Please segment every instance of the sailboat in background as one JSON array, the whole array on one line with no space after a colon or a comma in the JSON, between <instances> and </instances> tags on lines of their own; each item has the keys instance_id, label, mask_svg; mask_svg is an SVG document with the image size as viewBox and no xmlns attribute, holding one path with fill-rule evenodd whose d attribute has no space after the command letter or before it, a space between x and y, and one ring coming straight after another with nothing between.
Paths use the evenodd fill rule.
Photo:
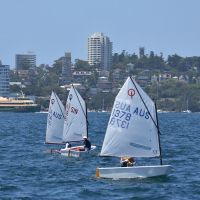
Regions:
<instances>
[{"instance_id":1,"label":"sailboat in background","mask_svg":"<svg viewBox=\"0 0 200 200\"><path fill-rule=\"evenodd\" d=\"M45 143L48 144L64 144L63 141L63 130L65 113L65 109L62 103L58 97L55 92L52 91L52 93L50 99L48 114L47 121L46 136Z\"/></svg>"},{"instance_id":2,"label":"sailboat in background","mask_svg":"<svg viewBox=\"0 0 200 200\"><path fill-rule=\"evenodd\" d=\"M121 157L125 156L132 157L160 157L160 165L144 166L122 167L116 167L96 168L96 177L109 178L115 179L126 178L149 177L164 175L169 174L171 167L170 165L162 165L161 149L160 145L158 121L156 107L154 103L150 98L135 81L130 76L126 81L116 97L111 114L107 128L103 144L101 151L100 156L110 156Z\"/></svg>"},{"instance_id":3,"label":"sailboat in background","mask_svg":"<svg viewBox=\"0 0 200 200\"><path fill-rule=\"evenodd\" d=\"M191 113L191 110L189 110L188 105L188 98L186 102L186 108L188 109L181 111L184 113Z\"/></svg>"},{"instance_id":4,"label":"sailboat in background","mask_svg":"<svg viewBox=\"0 0 200 200\"><path fill-rule=\"evenodd\" d=\"M104 105L105 103L103 98L102 103L102 108L101 112L107 112L104 107L106 106Z\"/></svg>"},{"instance_id":5,"label":"sailboat in background","mask_svg":"<svg viewBox=\"0 0 200 200\"><path fill-rule=\"evenodd\" d=\"M104 107L105 107L104 97L102 100L102 105L101 109L98 110L98 112L101 112L99 113L103 112L103 113L107 112Z\"/></svg>"},{"instance_id":6,"label":"sailboat in background","mask_svg":"<svg viewBox=\"0 0 200 200\"><path fill-rule=\"evenodd\" d=\"M88 138L88 126L87 111L87 107L85 102L81 96L78 92L74 87L72 84L67 100L66 105L66 117L64 122L63 133L63 141L64 143L73 142L78 142L82 141L84 136ZM90 152L88 151L84 151L84 147L82 144L81 146L77 146L69 148L67 148L63 150L61 148L61 154L67 156L78 157L82 154ZM95 149L97 147L93 145L92 145L90 151Z\"/></svg>"}]
</instances>

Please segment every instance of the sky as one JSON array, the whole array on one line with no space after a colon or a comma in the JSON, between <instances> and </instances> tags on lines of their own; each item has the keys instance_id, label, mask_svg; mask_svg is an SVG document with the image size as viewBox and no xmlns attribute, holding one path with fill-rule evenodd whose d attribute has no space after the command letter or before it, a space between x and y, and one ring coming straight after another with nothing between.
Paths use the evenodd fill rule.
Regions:
<instances>
[{"instance_id":1,"label":"sky","mask_svg":"<svg viewBox=\"0 0 200 200\"><path fill-rule=\"evenodd\" d=\"M139 47L144 47L146 55L151 51L159 55L161 51L166 59L168 55L177 54L184 57L195 56L200 56L200 27L199 23L200 17L200 0L0 0L0 59L2 63L15 68L15 54L25 54L30 51L37 55L37 65L44 64L52 65L54 61L64 55L65 52L71 52L72 56L72 63L76 59L80 59L87 60L87 38L96 32L101 32L108 36L113 43L113 53L121 53L124 49L130 54L139 53Z\"/></svg>"}]
</instances>

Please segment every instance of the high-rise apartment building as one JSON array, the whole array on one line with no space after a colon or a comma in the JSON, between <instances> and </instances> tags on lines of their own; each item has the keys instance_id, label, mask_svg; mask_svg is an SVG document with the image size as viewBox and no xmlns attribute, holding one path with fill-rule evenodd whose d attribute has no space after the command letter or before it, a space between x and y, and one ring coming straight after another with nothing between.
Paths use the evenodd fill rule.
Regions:
<instances>
[{"instance_id":1,"label":"high-rise apartment building","mask_svg":"<svg viewBox=\"0 0 200 200\"><path fill-rule=\"evenodd\" d=\"M16 54L15 58L15 62L16 70L27 70L31 68L35 68L36 66L36 55L31 53L27 53L29 54Z\"/></svg>"},{"instance_id":2,"label":"high-rise apartment building","mask_svg":"<svg viewBox=\"0 0 200 200\"><path fill-rule=\"evenodd\" d=\"M0 62L0 96L9 96L10 90L9 91L10 87L9 89L10 75L10 69L9 65L2 65L1 60Z\"/></svg>"},{"instance_id":3,"label":"high-rise apartment building","mask_svg":"<svg viewBox=\"0 0 200 200\"><path fill-rule=\"evenodd\" d=\"M145 48L144 47L140 47L139 50L139 56L140 58L144 57L145 53Z\"/></svg>"},{"instance_id":4,"label":"high-rise apartment building","mask_svg":"<svg viewBox=\"0 0 200 200\"><path fill-rule=\"evenodd\" d=\"M99 32L92 34L88 39L88 62L89 64L94 66L95 65L101 69L102 70L109 70L112 66L112 43L108 37L104 36L104 34Z\"/></svg>"},{"instance_id":5,"label":"high-rise apartment building","mask_svg":"<svg viewBox=\"0 0 200 200\"><path fill-rule=\"evenodd\" d=\"M62 57L62 72L61 76L62 84L67 84L71 83L72 78L71 65L71 54L70 52L66 52L64 57Z\"/></svg>"}]
</instances>

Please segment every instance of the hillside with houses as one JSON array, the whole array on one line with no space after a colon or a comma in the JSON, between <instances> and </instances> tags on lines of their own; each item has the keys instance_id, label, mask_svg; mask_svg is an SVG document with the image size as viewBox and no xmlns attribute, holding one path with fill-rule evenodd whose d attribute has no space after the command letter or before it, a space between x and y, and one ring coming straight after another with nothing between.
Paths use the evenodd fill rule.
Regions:
<instances>
[{"instance_id":1,"label":"hillside with houses","mask_svg":"<svg viewBox=\"0 0 200 200\"><path fill-rule=\"evenodd\" d=\"M120 53L114 53L112 57L112 67L106 70L101 68L99 64L90 66L87 61L76 59L74 64L70 62L70 67L67 72L63 73L63 59L67 59L69 57L69 53L53 62L55 63L51 66L44 64L38 66L34 68L25 69L11 70L11 87L12 92L17 92L21 88L26 95L36 95L38 104L41 104L43 109L47 109L49 97L53 89L55 91L64 103L67 97L67 93L71 83L78 89L87 102L89 109L94 110L99 110L103 109L110 110L112 106L115 96L128 76L132 76L145 90L151 97L157 101L158 109L169 111L177 111L179 112L186 109L187 107L194 112L200 111L200 57L182 57L178 55L170 55L166 58L163 57L163 54L157 55L152 51L146 54L144 48L140 48L138 56L136 53L130 54L124 50Z\"/></svg>"}]
</instances>

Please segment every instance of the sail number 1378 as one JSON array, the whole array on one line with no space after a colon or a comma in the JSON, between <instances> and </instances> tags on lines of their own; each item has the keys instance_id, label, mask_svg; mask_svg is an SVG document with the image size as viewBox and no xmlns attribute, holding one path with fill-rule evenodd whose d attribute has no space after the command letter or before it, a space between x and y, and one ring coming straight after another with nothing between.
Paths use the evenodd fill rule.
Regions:
<instances>
[{"instance_id":1,"label":"sail number 1378","mask_svg":"<svg viewBox=\"0 0 200 200\"><path fill-rule=\"evenodd\" d=\"M129 122L131 118L131 113L116 109L113 109L111 117L109 123L110 125L115 126L122 128L128 129L129 125Z\"/></svg>"}]
</instances>

